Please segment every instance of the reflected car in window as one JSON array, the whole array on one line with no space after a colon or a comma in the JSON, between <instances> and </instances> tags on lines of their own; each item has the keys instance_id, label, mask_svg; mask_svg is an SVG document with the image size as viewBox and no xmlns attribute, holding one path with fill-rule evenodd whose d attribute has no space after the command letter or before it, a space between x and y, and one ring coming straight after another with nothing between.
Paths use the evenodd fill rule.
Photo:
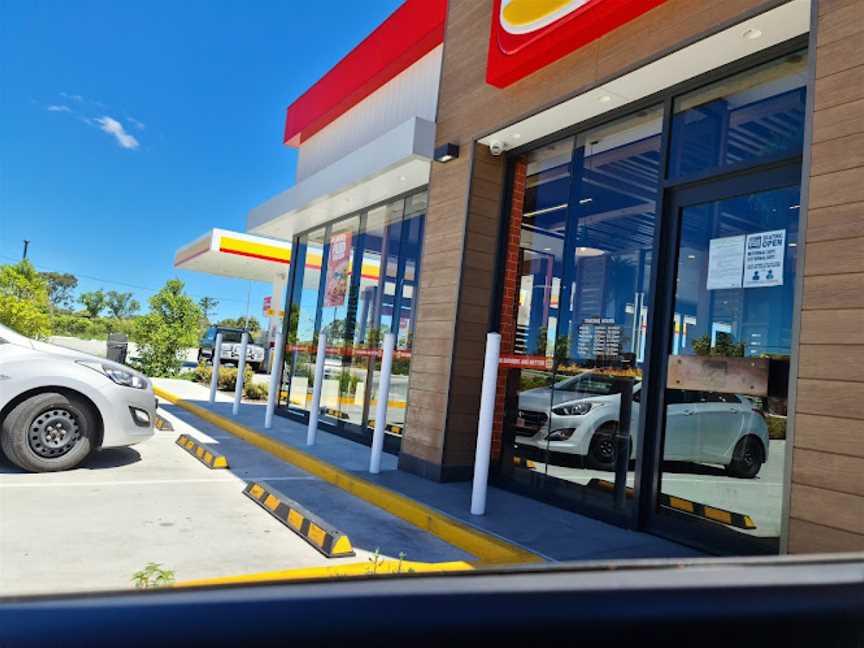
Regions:
<instances>
[{"instance_id":1,"label":"reflected car in window","mask_svg":"<svg viewBox=\"0 0 864 648\"><path fill-rule=\"evenodd\" d=\"M588 372L560 381L553 386L526 390L520 393L514 440L518 445L583 457L588 467L600 470L614 470L616 456L615 435L619 419L621 381L612 376L593 372ZM749 399L741 395L669 389L666 396L667 418L664 457L667 461L678 461L723 465L731 476L742 478L755 478L768 456L769 440L767 422L758 407ZM638 428L641 382L633 386L633 405L630 430L631 444L631 458L635 457L636 433Z\"/></svg>"}]
</instances>

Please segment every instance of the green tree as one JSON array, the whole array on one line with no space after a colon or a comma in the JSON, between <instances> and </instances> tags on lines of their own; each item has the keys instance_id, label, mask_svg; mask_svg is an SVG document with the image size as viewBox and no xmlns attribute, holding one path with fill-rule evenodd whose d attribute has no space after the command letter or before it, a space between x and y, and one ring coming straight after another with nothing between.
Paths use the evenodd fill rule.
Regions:
<instances>
[{"instance_id":1,"label":"green tree","mask_svg":"<svg viewBox=\"0 0 864 648\"><path fill-rule=\"evenodd\" d=\"M39 274L29 261L23 260L17 264L0 266L0 321L21 334L35 338L45 338L51 333L49 312L48 281Z\"/></svg>"},{"instance_id":2,"label":"green tree","mask_svg":"<svg viewBox=\"0 0 864 648\"><path fill-rule=\"evenodd\" d=\"M94 318L98 317L106 305L106 296L104 290L100 289L98 290L84 293L80 295L78 300L84 307L87 317Z\"/></svg>"},{"instance_id":3,"label":"green tree","mask_svg":"<svg viewBox=\"0 0 864 648\"><path fill-rule=\"evenodd\" d=\"M54 309L71 309L73 304L73 291L77 288L78 282L77 277L69 273L47 272L41 272L41 276L47 281L49 301Z\"/></svg>"},{"instance_id":4,"label":"green tree","mask_svg":"<svg viewBox=\"0 0 864 648\"><path fill-rule=\"evenodd\" d=\"M128 292L120 292L112 290L105 295L105 305L112 316L118 319L128 318L136 313L140 309L140 305L138 301L134 299L132 293Z\"/></svg>"},{"instance_id":5,"label":"green tree","mask_svg":"<svg viewBox=\"0 0 864 648\"><path fill-rule=\"evenodd\" d=\"M735 343L733 337L729 334L718 331L714 345L712 348L710 336L706 335L692 340L692 347L696 355L705 356L743 357L745 352L744 343Z\"/></svg>"},{"instance_id":6,"label":"green tree","mask_svg":"<svg viewBox=\"0 0 864 648\"><path fill-rule=\"evenodd\" d=\"M217 325L221 327L234 328L238 328L243 329L246 325L246 317L239 317L237 318L227 318L219 321ZM248 329L251 335L254 335L261 331L261 327L260 323L255 316L249 316Z\"/></svg>"},{"instance_id":7,"label":"green tree","mask_svg":"<svg viewBox=\"0 0 864 648\"><path fill-rule=\"evenodd\" d=\"M219 300L206 296L200 299L198 303L205 319L209 322L211 315L219 305Z\"/></svg>"},{"instance_id":8,"label":"green tree","mask_svg":"<svg viewBox=\"0 0 864 648\"><path fill-rule=\"evenodd\" d=\"M145 373L152 376L174 376L182 366L182 355L185 349L196 345L198 341L198 323L203 314L194 300L184 293L184 283L177 279L173 279L166 282L165 286L149 300L149 312L135 320L132 337L139 347L138 367Z\"/></svg>"}]
</instances>

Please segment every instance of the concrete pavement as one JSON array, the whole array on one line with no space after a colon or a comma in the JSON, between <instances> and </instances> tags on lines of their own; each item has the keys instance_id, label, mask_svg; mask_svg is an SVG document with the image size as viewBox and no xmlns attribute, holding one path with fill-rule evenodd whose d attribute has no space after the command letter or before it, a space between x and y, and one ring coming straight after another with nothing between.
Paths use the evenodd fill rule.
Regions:
<instances>
[{"instance_id":1,"label":"concrete pavement","mask_svg":"<svg viewBox=\"0 0 864 648\"><path fill-rule=\"evenodd\" d=\"M77 469L61 473L25 474L4 460L0 465L0 517L4 526L0 538L0 595L31 594L130 588L132 574L151 562L160 563L181 581L296 568L328 566L368 561L377 548L383 556L395 557L404 552L409 560L432 561L469 560L473 557L369 505L355 503L345 492L335 499L325 483L217 430L195 422L191 425L163 410L163 415L175 426L175 432L161 431L151 440L136 447L104 450ZM330 560L241 494L247 480L267 481L293 497L301 489L306 495L303 503L349 534L357 556ZM202 442L230 446L231 470L210 470L173 443L181 432ZM321 511L321 502L327 502L331 510Z\"/></svg>"}]
</instances>

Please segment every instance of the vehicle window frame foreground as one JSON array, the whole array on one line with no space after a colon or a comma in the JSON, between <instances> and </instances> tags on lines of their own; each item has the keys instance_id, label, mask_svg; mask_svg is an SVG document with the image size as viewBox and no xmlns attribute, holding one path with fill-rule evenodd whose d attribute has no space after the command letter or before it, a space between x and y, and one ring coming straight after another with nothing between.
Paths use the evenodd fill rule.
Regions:
<instances>
[{"instance_id":1,"label":"vehicle window frame foreground","mask_svg":"<svg viewBox=\"0 0 864 648\"><path fill-rule=\"evenodd\" d=\"M440 644L442 640L532 639L541 627L544 635L603 641L603 645L652 645L655 637L666 645L679 639L682 645L779 645L779 639L791 639L790 645L860 645L864 637L864 552L820 557L803 557L602 562L501 568L463 574L379 576L339 582L329 581L91 594L60 597L19 597L0 600L0 645L168 645L206 642L210 645L253 645L290 640L318 644L381 644L384 640L407 639L414 645Z\"/></svg>"}]
</instances>

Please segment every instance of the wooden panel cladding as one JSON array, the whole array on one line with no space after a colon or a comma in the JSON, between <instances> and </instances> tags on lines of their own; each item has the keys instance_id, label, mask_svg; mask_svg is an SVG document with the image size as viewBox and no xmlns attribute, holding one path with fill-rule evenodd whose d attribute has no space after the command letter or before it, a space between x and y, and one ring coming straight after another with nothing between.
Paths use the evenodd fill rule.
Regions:
<instances>
[{"instance_id":1,"label":"wooden panel cladding","mask_svg":"<svg viewBox=\"0 0 864 648\"><path fill-rule=\"evenodd\" d=\"M796 409L788 551L795 553L864 550L864 337L864 3L845 0L820 0L817 34L816 65L809 209L807 219L804 289L801 320L798 387Z\"/></svg>"},{"instance_id":2,"label":"wooden panel cladding","mask_svg":"<svg viewBox=\"0 0 864 648\"><path fill-rule=\"evenodd\" d=\"M462 283L455 332L454 355L451 372L451 395L448 412L444 461L453 465L472 465L474 456L486 335L489 329L490 305L493 293L498 288L495 284L504 181L504 157L493 157L486 146L475 145L473 152L473 172L467 207L467 222L462 274Z\"/></svg>"},{"instance_id":3,"label":"wooden panel cladding","mask_svg":"<svg viewBox=\"0 0 864 648\"><path fill-rule=\"evenodd\" d=\"M417 460L466 466L472 464L483 356L491 303L499 286L494 286L503 194L504 158L493 158L485 147L473 147L480 136L558 102L632 66L651 60L701 34L715 31L718 25L748 13L776 6L775 0L670 0L609 34L502 90L484 83L492 0L450 0L444 45L435 144L454 143L461 147L460 158L445 164L433 163L412 363L419 359L422 372L412 368L406 425L401 451L406 457L404 468L416 471Z\"/></svg>"}]
</instances>

